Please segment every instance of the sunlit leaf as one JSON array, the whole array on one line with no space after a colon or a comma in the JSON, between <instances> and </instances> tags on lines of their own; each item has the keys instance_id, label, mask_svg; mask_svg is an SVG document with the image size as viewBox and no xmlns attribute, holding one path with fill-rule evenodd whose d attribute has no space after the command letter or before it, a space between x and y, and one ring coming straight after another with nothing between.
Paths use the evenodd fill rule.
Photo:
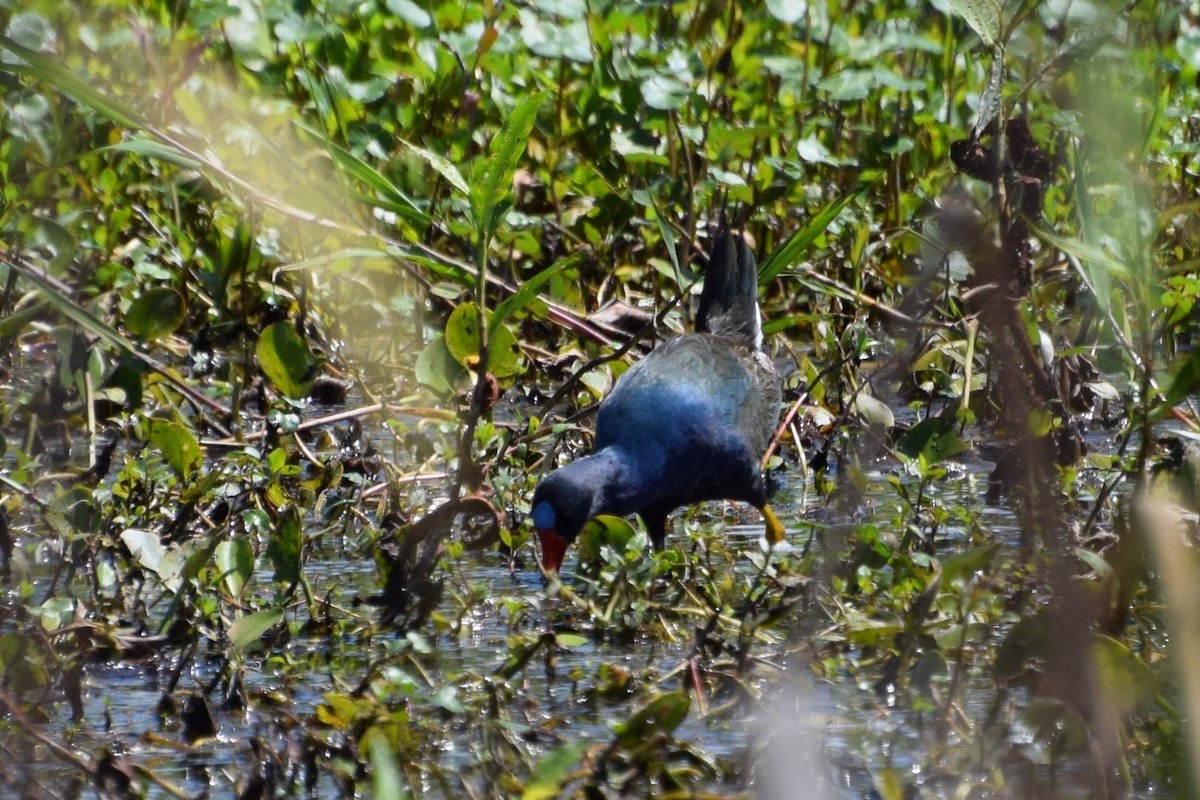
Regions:
<instances>
[{"instance_id":1,"label":"sunlit leaf","mask_svg":"<svg viewBox=\"0 0 1200 800\"><path fill-rule=\"evenodd\" d=\"M616 737L619 744L626 747L634 747L656 736L671 734L686 718L690 709L690 698L687 693L679 691L658 695L632 714L626 721L615 726Z\"/></svg>"},{"instance_id":2,"label":"sunlit leaf","mask_svg":"<svg viewBox=\"0 0 1200 800\"><path fill-rule=\"evenodd\" d=\"M414 369L416 379L422 384L442 395L449 395L454 391L456 382L465 372L463 365L455 359L447 347L445 337L439 335L423 349L416 362Z\"/></svg>"},{"instance_id":3,"label":"sunlit leaf","mask_svg":"<svg viewBox=\"0 0 1200 800\"><path fill-rule=\"evenodd\" d=\"M672 75L658 74L651 76L642 82L640 89L642 97L647 106L654 109L668 111L677 110L685 104L692 93L691 88Z\"/></svg>"},{"instance_id":4,"label":"sunlit leaf","mask_svg":"<svg viewBox=\"0 0 1200 800\"><path fill-rule=\"evenodd\" d=\"M987 46L992 47L999 43L1001 32L1001 8L998 0L950 0L950 5L970 26Z\"/></svg>"},{"instance_id":5,"label":"sunlit leaf","mask_svg":"<svg viewBox=\"0 0 1200 800\"><path fill-rule=\"evenodd\" d=\"M279 512L274 531L268 544L266 553L275 571L275 581L293 586L300 578L301 558L303 541L301 517L293 507L289 506Z\"/></svg>"},{"instance_id":6,"label":"sunlit leaf","mask_svg":"<svg viewBox=\"0 0 1200 800\"><path fill-rule=\"evenodd\" d=\"M446 347L455 360L464 366L473 367L479 358L480 338L480 323L478 307L473 303L463 303L452 313L447 321L445 332ZM520 345L512 333L506 326L500 325L492 332L488 344L488 371L498 378L511 377L519 372Z\"/></svg>"},{"instance_id":7,"label":"sunlit leaf","mask_svg":"<svg viewBox=\"0 0 1200 800\"><path fill-rule=\"evenodd\" d=\"M385 736L381 735L372 735L376 729L371 729L364 738L366 742L371 768L371 797L375 800L406 800L409 796L404 783L398 762Z\"/></svg>"},{"instance_id":8,"label":"sunlit leaf","mask_svg":"<svg viewBox=\"0 0 1200 800\"><path fill-rule=\"evenodd\" d=\"M417 28L427 28L433 24L433 18L428 12L412 0L386 0L387 9L409 24Z\"/></svg>"},{"instance_id":9,"label":"sunlit leaf","mask_svg":"<svg viewBox=\"0 0 1200 800\"><path fill-rule=\"evenodd\" d=\"M264 634L280 622L284 614L283 609L270 609L246 615L236 620L230 627L228 633L232 652L241 652L258 643Z\"/></svg>"},{"instance_id":10,"label":"sunlit leaf","mask_svg":"<svg viewBox=\"0 0 1200 800\"><path fill-rule=\"evenodd\" d=\"M470 195L470 186L454 164L444 157L426 149L406 141L402 141L405 147L424 160L440 174L455 189L465 195Z\"/></svg>"},{"instance_id":11,"label":"sunlit leaf","mask_svg":"<svg viewBox=\"0 0 1200 800\"><path fill-rule=\"evenodd\" d=\"M894 415L890 408L884 403L863 391L858 393L852 404L852 409L857 413L869 424L889 429L895 425Z\"/></svg>"},{"instance_id":12,"label":"sunlit leaf","mask_svg":"<svg viewBox=\"0 0 1200 800\"><path fill-rule=\"evenodd\" d=\"M203 452L193 433L186 427L179 423L170 420L155 418L150 420L149 433L149 441L162 455L164 459L181 477L188 479L203 462Z\"/></svg>"},{"instance_id":13,"label":"sunlit leaf","mask_svg":"<svg viewBox=\"0 0 1200 800\"><path fill-rule=\"evenodd\" d=\"M274 386L289 397L298 399L306 394L317 376L321 361L311 351L290 322L282 321L269 325L260 335L255 351L260 368Z\"/></svg>"},{"instance_id":14,"label":"sunlit leaf","mask_svg":"<svg viewBox=\"0 0 1200 800\"><path fill-rule=\"evenodd\" d=\"M222 579L231 595L238 597L253 571L254 561L253 548L245 538L232 538L219 542L214 551L215 562Z\"/></svg>"},{"instance_id":15,"label":"sunlit leaf","mask_svg":"<svg viewBox=\"0 0 1200 800\"><path fill-rule=\"evenodd\" d=\"M808 0L767 0L766 7L771 16L777 20L786 24L794 24L804 17L809 5Z\"/></svg>"},{"instance_id":16,"label":"sunlit leaf","mask_svg":"<svg viewBox=\"0 0 1200 800\"><path fill-rule=\"evenodd\" d=\"M139 296L131 305L125 316L125 326L131 334L145 340L155 340L175 332L184 321L186 314L186 304L182 294L170 287L157 287L148 290Z\"/></svg>"},{"instance_id":17,"label":"sunlit leaf","mask_svg":"<svg viewBox=\"0 0 1200 800\"><path fill-rule=\"evenodd\" d=\"M475 227L485 238L490 238L498 223L498 208L511 192L512 179L533 127L539 110L546 98L545 92L533 92L524 98L507 116L501 129L493 138L489 148L489 154L481 169L476 171L475 180L471 187L471 202Z\"/></svg>"},{"instance_id":18,"label":"sunlit leaf","mask_svg":"<svg viewBox=\"0 0 1200 800\"><path fill-rule=\"evenodd\" d=\"M184 562L179 553L164 546L156 533L150 531L130 528L122 532L121 539L139 565L155 575L172 591L177 591L180 585L180 576Z\"/></svg>"},{"instance_id":19,"label":"sunlit leaf","mask_svg":"<svg viewBox=\"0 0 1200 800\"><path fill-rule=\"evenodd\" d=\"M188 169L195 169L200 167L201 163L195 159L185 154L175 147L160 141L143 137L136 137L103 149L115 150L175 164Z\"/></svg>"}]
</instances>

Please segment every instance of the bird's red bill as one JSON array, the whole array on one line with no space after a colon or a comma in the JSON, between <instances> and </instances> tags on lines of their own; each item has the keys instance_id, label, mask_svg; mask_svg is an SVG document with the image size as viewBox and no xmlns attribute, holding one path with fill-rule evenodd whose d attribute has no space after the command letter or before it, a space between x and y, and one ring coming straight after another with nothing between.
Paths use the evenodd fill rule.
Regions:
<instances>
[{"instance_id":1,"label":"bird's red bill","mask_svg":"<svg viewBox=\"0 0 1200 800\"><path fill-rule=\"evenodd\" d=\"M560 571L567 547L567 542L556 533L553 528L538 530L542 551L542 566L548 573L556 573Z\"/></svg>"}]
</instances>

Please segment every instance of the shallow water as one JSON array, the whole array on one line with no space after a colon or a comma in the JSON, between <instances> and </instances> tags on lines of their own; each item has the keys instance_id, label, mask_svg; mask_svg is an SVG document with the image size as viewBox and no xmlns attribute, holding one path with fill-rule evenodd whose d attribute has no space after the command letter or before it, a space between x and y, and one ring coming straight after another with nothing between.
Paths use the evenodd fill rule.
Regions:
<instances>
[{"instance_id":1,"label":"shallow water","mask_svg":"<svg viewBox=\"0 0 1200 800\"><path fill-rule=\"evenodd\" d=\"M798 654L763 672L772 676L758 708L707 718L694 707L677 736L716 758L753 761L754 793L765 800L864 798L877 796L879 776L890 771L919 786L922 797L951 798L961 789L956 761L966 746L929 716L913 711L907 698L879 695L868 676L841 675L818 681ZM157 710L175 666L174 659L136 664L98 664L87 667L83 719L69 732L72 743L83 752L95 753L104 748L145 767L189 793L228 797L244 778L252 737L259 737L269 749L287 748L286 734L280 734L279 715L310 715L326 691L350 688L360 677L352 660L340 659L336 686L317 655L327 646L323 639L295 637L279 655L312 666L306 674L284 676L268 661L248 659L245 687L252 700L248 710L213 709L218 736L194 746L183 745L179 731L165 725ZM684 661L691 642L589 642L560 653L554 681L536 667L525 670L526 692L540 704L539 714L569 719L569 739L602 743L612 738L612 722L628 716L628 708L615 700L581 700L568 677L574 669L590 677L601 664L619 665L635 673L651 665L659 675ZM495 595L468 615L460 638L438 637L435 654L422 662L432 676L491 672L503 662L512 628L496 610L504 596L544 597L542 579L532 568L510 573L506 559L490 554L464 560L468 583L489 586ZM892 473L916 485L893 464L880 461L855 509L836 512L796 475L787 475L772 505L792 535L789 546L814 549L820 562L832 562L846 547L856 524L871 521L883 528L890 524L898 498L885 479ZM1016 550L1021 536L1011 511L1005 507L981 507L991 465L971 454L931 490L942 505L977 508L978 522L1001 547ZM378 591L375 565L350 557L328 545L305 566L317 596L345 609ZM1070 759L1049 767L1027 762L1028 785L1014 793L1012 787L977 788L971 797L1051 796L1065 798L1088 797ZM81 789L70 770L40 750L18 765L42 785L75 797ZM192 658L177 686L199 695L223 668L221 652ZM973 675L965 692L964 719L986 720L997 688L986 676ZM739 508L735 513L754 522L728 521L724 535L738 548L760 548L762 523ZM470 766L474 753L447 736L441 765L448 770ZM939 552L965 545L968 534L953 521L939 531ZM52 712L54 730L66 736L69 711L64 704ZM945 773L922 776L922 765L937 764L941 750L947 751ZM282 684L290 709L275 708L266 699ZM822 624L815 608L796 609L815 618L796 622L807 631ZM317 797L337 792L325 775L316 787ZM359 672L365 668L372 653L365 645ZM150 786L150 797L167 796L161 788ZM981 744L992 734L975 730ZM564 578L572 581L570 560ZM1106 445L1098 436L1092 449ZM716 513L734 507L714 505Z\"/></svg>"}]
</instances>

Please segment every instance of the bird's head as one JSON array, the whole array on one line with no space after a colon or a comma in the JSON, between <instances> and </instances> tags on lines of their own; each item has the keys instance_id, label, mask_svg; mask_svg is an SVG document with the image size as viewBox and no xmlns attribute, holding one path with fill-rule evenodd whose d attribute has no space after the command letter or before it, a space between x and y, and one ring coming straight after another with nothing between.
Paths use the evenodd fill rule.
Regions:
<instances>
[{"instance_id":1,"label":"bird's head","mask_svg":"<svg viewBox=\"0 0 1200 800\"><path fill-rule=\"evenodd\" d=\"M560 570L567 547L578 535L591 515L595 488L576 478L569 467L551 473L539 484L534 493L531 505L531 515L541 543L543 568L548 572L556 573Z\"/></svg>"}]
</instances>

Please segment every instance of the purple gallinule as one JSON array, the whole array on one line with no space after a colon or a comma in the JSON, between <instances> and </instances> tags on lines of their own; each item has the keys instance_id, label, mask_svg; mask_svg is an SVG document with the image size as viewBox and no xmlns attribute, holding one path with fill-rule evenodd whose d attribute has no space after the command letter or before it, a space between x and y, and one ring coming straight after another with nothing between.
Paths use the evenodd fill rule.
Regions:
<instances>
[{"instance_id":1,"label":"purple gallinule","mask_svg":"<svg viewBox=\"0 0 1200 800\"><path fill-rule=\"evenodd\" d=\"M566 549L589 519L602 513L623 516L635 513L642 517L655 550L664 547L667 515L676 508L705 500L726 499L748 502L763 512L768 540L775 544L783 539L783 529L768 503L759 463L777 424L782 383L762 349L755 261L743 239L722 231L715 242L701 296L695 333L684 334L665 342L623 374L598 409L594 452L551 473L538 484L532 500L532 517L541 541L543 567L549 572L559 571Z\"/></svg>"}]
</instances>

